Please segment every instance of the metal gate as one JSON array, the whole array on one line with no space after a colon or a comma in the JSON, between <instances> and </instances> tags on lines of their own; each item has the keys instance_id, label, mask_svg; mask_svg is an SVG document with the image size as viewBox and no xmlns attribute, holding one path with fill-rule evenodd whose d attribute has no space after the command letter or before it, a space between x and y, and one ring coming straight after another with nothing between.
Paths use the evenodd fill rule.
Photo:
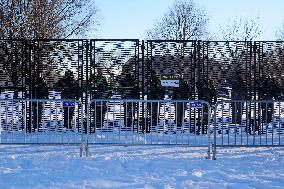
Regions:
<instances>
[{"instance_id":1,"label":"metal gate","mask_svg":"<svg viewBox=\"0 0 284 189\"><path fill-rule=\"evenodd\" d=\"M141 63L139 59L140 51L139 40L133 39L91 39L90 42L90 65L89 67L90 71L89 84L90 82L89 88L91 95L91 99L106 98L133 98L137 99L141 98L142 88L141 67Z\"/></svg>"},{"instance_id":2,"label":"metal gate","mask_svg":"<svg viewBox=\"0 0 284 189\"><path fill-rule=\"evenodd\" d=\"M278 99L281 94L278 90L284 89L284 78L282 74L284 57L283 58L284 43L280 41L276 42L270 41L202 41L202 53L209 70L208 75L209 78L218 92L215 94L215 98L219 101L223 99L242 100L265 100Z\"/></svg>"},{"instance_id":3,"label":"metal gate","mask_svg":"<svg viewBox=\"0 0 284 189\"><path fill-rule=\"evenodd\" d=\"M284 147L284 100L262 100L258 101L250 100L226 100L219 102L215 105L214 122L214 126L213 159L216 159L216 147L241 147L245 146L256 147Z\"/></svg>"},{"instance_id":4,"label":"metal gate","mask_svg":"<svg viewBox=\"0 0 284 189\"><path fill-rule=\"evenodd\" d=\"M3 144L80 144L84 132L83 121L83 108L80 101L69 99L64 100L60 99L0 99L0 143Z\"/></svg>"},{"instance_id":5,"label":"metal gate","mask_svg":"<svg viewBox=\"0 0 284 189\"><path fill-rule=\"evenodd\" d=\"M28 69L30 66L30 57L29 53L30 46L28 41L22 40L12 40L6 39L8 40L1 39L0 42L0 92L2 92L3 98L25 98L27 95L27 86L26 77L28 73Z\"/></svg>"},{"instance_id":6,"label":"metal gate","mask_svg":"<svg viewBox=\"0 0 284 189\"><path fill-rule=\"evenodd\" d=\"M205 70L198 66L202 64L197 64L199 52L199 42L195 41L187 41L165 40L148 40L147 43L147 59L145 68L146 72L147 84L146 82L147 99L153 100L154 99L164 99L164 95L167 94L172 95L174 100L196 99L196 81L199 74ZM176 75L180 81L180 86L176 87L167 87L159 86L160 75ZM179 95L175 95L175 94L184 92L184 94ZM200 71L200 73L196 72Z\"/></svg>"},{"instance_id":7,"label":"metal gate","mask_svg":"<svg viewBox=\"0 0 284 189\"><path fill-rule=\"evenodd\" d=\"M63 98L74 98L78 99L83 97L86 92L85 86L87 86L88 69L87 69L89 57L89 47L88 40L58 39L43 39L41 40L0 40L0 54L1 58L0 63L1 70L0 75L0 85L4 98L31 98L35 99L50 98L60 98L60 92L64 91L63 87L58 85L58 81L66 79L72 80L77 85L74 85L80 93L78 94L67 94L65 93Z\"/></svg>"}]
</instances>

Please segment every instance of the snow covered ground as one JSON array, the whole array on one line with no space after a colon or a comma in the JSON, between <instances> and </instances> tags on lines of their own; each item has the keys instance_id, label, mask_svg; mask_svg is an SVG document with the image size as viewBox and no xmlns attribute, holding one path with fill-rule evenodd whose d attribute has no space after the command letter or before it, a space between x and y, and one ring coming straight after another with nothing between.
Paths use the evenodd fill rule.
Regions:
<instances>
[{"instance_id":1,"label":"snow covered ground","mask_svg":"<svg viewBox=\"0 0 284 189\"><path fill-rule=\"evenodd\" d=\"M284 148L228 148L222 149L218 148L217 160L206 160L206 148L197 148L166 146L131 146L127 147L123 146L91 146L89 157L80 158L78 154L79 150L79 146L46 146L16 145L14 146L0 145L0 189L13 188L215 188L266 188L284 188Z\"/></svg>"}]
</instances>

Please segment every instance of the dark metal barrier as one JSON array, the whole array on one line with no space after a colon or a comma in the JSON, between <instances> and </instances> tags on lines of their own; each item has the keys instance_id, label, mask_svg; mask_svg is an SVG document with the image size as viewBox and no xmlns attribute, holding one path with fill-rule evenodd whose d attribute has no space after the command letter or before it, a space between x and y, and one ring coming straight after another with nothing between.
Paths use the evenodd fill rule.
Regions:
<instances>
[{"instance_id":1,"label":"dark metal barrier","mask_svg":"<svg viewBox=\"0 0 284 189\"><path fill-rule=\"evenodd\" d=\"M179 86L180 91L188 90L188 96L174 98L178 100L187 99L195 99L204 100L210 103L215 102L217 98L221 98L225 95L227 99L249 100L278 99L280 95L279 91L284 89L284 78L281 71L284 67L284 41L216 41L162 40L149 40L141 43L138 39L59 39L24 40L0 39L0 91L7 90L12 90L15 98L47 98L44 94L37 91L54 90L63 90L58 85L58 81L71 74L81 94L65 94L66 98L81 98L82 103L86 103L90 98L108 98L112 95L119 94L122 98L137 99L145 99L146 94L151 99L163 99L156 96L151 88L155 88L153 80L161 74L167 74L178 75L183 85ZM107 80L107 90L102 89L101 85L103 80Z\"/></svg>"}]
</instances>

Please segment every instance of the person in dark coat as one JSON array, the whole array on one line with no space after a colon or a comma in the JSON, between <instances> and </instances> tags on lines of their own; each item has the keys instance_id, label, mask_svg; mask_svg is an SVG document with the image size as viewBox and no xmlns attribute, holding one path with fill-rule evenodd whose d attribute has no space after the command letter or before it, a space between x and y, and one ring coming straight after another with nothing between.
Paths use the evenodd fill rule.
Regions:
<instances>
[{"instance_id":1,"label":"person in dark coat","mask_svg":"<svg viewBox=\"0 0 284 189\"><path fill-rule=\"evenodd\" d=\"M214 85L213 81L210 79L200 79L202 80L198 81L196 85L198 94L198 98L199 100L203 100L207 102L211 105L215 104L217 101L217 95L218 93L216 88ZM202 118L199 115L200 119L198 121L197 125L198 127L197 134L200 134L200 129L202 133L205 134L207 133L208 123L208 107L206 106L204 107L203 108L203 113ZM200 111L199 109L198 111ZM202 119L202 121L200 120ZM200 115L200 112L199 113Z\"/></svg>"},{"instance_id":2,"label":"person in dark coat","mask_svg":"<svg viewBox=\"0 0 284 189\"><path fill-rule=\"evenodd\" d=\"M64 73L66 74L60 79L56 85L56 89L60 91L61 91L61 98L64 99L79 99L81 94L81 89L79 85L78 81L75 80L74 76L72 71L68 70ZM71 128L71 122L74 115L75 107L73 106L68 107L64 106L63 108L64 114L64 127L67 128Z\"/></svg>"},{"instance_id":3,"label":"person in dark coat","mask_svg":"<svg viewBox=\"0 0 284 189\"><path fill-rule=\"evenodd\" d=\"M92 99L107 99L111 97L111 91L108 83L106 78L103 74L102 69L98 68L96 74L91 76L90 80L91 82L91 89ZM95 104L93 104L95 107L93 111L92 110L93 108L91 109L92 113L92 117L96 120L95 121L91 120L91 126L90 130L91 132L95 131L95 128L98 128L103 127L103 126L105 115L107 111L106 102L104 101L100 101L102 102L98 102Z\"/></svg>"},{"instance_id":4,"label":"person in dark coat","mask_svg":"<svg viewBox=\"0 0 284 189\"><path fill-rule=\"evenodd\" d=\"M43 110L43 104L45 104L41 101L35 102L36 101L32 102L31 101L32 110L32 114L30 111L29 116L29 117L27 120L27 131L30 132L40 128L41 127ZM48 97L48 87L46 82L43 78L42 76L38 76L36 80L35 78L35 85L33 86L32 97L34 99L47 99ZM31 121L29 118L30 118L32 119L32 124Z\"/></svg>"},{"instance_id":5,"label":"person in dark coat","mask_svg":"<svg viewBox=\"0 0 284 189\"><path fill-rule=\"evenodd\" d=\"M137 86L137 82L134 75L134 71L131 68L133 67L130 65L124 65L122 69L121 75L117 78L119 84L119 88L118 90L121 95L122 99L139 99L140 93L139 87ZM132 107L132 103L124 103L124 122L126 127L132 127L132 122L134 122L132 115L132 114L135 115L135 111L137 111L139 107L137 106L139 105L134 103Z\"/></svg>"},{"instance_id":6,"label":"person in dark coat","mask_svg":"<svg viewBox=\"0 0 284 189\"><path fill-rule=\"evenodd\" d=\"M280 98L281 94L281 90L279 84L275 79L270 76L265 76L261 81L259 91L259 99L262 100L276 100ZM261 103L262 114L261 117L261 121L266 124L269 124L272 120L274 108L273 103ZM260 125L256 125L254 129L254 124L257 123L253 120L251 125L252 125L251 131L249 131L253 134L252 130L257 131L260 129Z\"/></svg>"},{"instance_id":7,"label":"person in dark coat","mask_svg":"<svg viewBox=\"0 0 284 189\"><path fill-rule=\"evenodd\" d=\"M161 85L160 76L153 70L152 69L151 74L148 82L147 99L150 100L164 100L165 92L165 88ZM151 104L148 104L148 110L150 113L150 115L153 127L158 125L158 117L160 113L158 103L153 103L152 102L152 107L150 107Z\"/></svg>"},{"instance_id":8,"label":"person in dark coat","mask_svg":"<svg viewBox=\"0 0 284 189\"><path fill-rule=\"evenodd\" d=\"M172 100L188 100L190 97L191 99L191 92L188 83L182 78L180 78L179 87L174 87L173 90L172 96ZM178 102L180 103L176 103L176 115L177 129L181 129L182 128L182 124L184 119L184 115L186 107L186 104L182 103Z\"/></svg>"}]
</instances>

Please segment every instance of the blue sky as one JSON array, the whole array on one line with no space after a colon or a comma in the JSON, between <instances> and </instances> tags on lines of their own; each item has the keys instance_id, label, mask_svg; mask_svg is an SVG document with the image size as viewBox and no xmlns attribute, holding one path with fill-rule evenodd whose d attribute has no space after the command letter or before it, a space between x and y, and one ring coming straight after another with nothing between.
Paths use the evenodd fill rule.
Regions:
<instances>
[{"instance_id":1,"label":"blue sky","mask_svg":"<svg viewBox=\"0 0 284 189\"><path fill-rule=\"evenodd\" d=\"M101 23L94 36L98 38L137 38L142 39L144 38L145 30L151 27L167 10L173 4L174 0L95 0L96 4L100 10L101 19ZM275 31L280 27L284 20L284 0L196 0L194 1L206 10L210 19L209 27L210 33L217 33L220 25L225 24L230 19L241 16L244 18L254 18L258 15L260 18L260 24L263 31L262 35L257 40L275 40Z\"/></svg>"}]
</instances>

